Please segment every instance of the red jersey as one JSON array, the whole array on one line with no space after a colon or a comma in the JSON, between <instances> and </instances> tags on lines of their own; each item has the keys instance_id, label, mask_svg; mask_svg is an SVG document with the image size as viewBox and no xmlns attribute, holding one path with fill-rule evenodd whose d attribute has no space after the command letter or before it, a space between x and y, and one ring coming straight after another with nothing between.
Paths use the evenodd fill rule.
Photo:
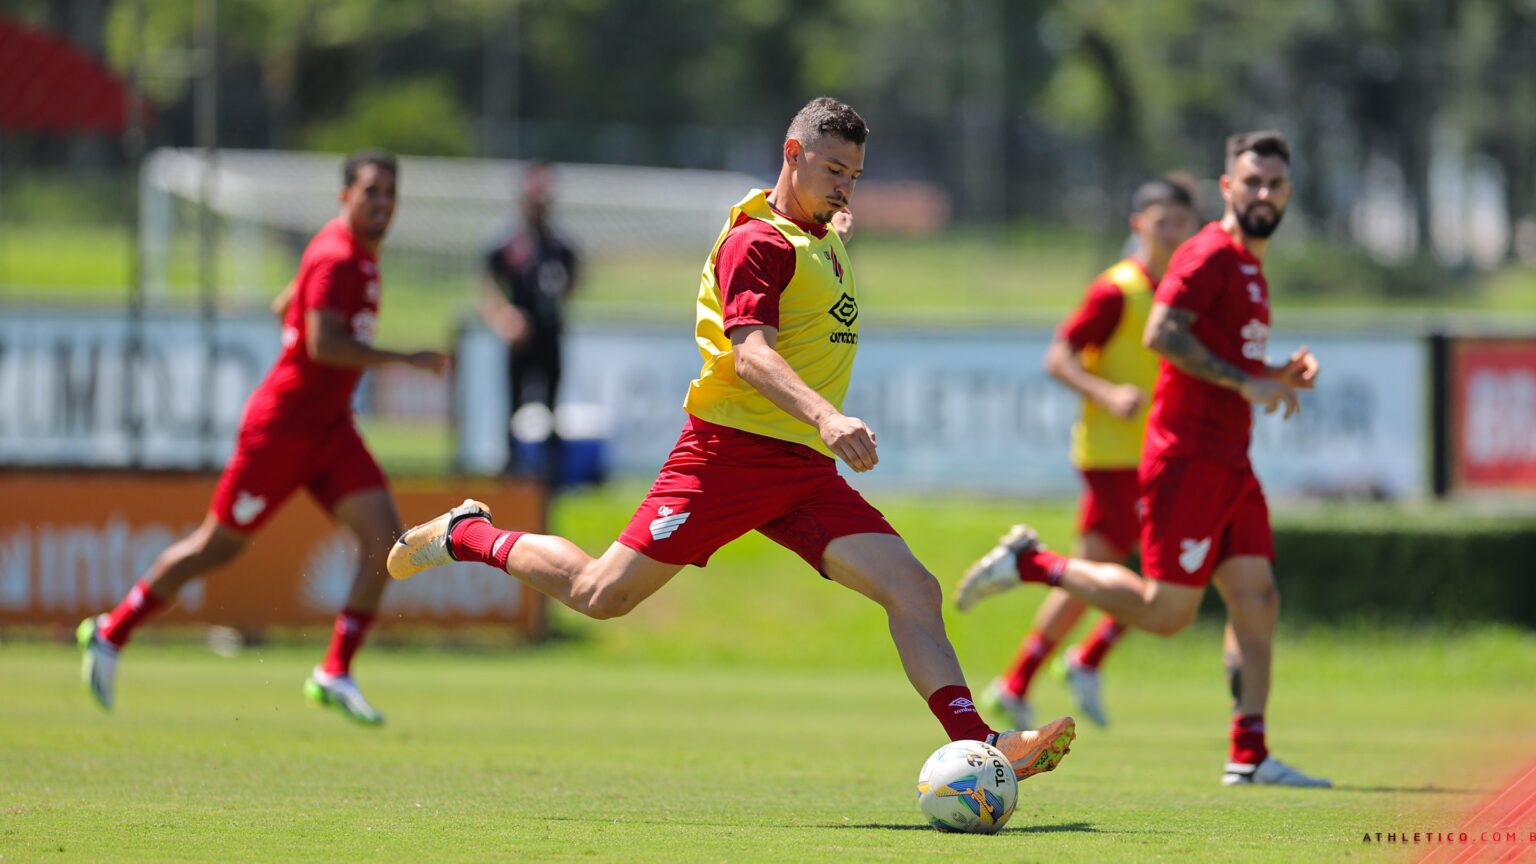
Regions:
<instances>
[{"instance_id":1,"label":"red jersey","mask_svg":"<svg viewBox=\"0 0 1536 864\"><path fill-rule=\"evenodd\" d=\"M1265 371L1270 319L1268 287L1259 262L1214 221L1177 249L1154 297L1158 303L1196 313L1192 334L1214 355L1249 374L1258 375ZM1238 464L1247 464L1253 417L1252 405L1236 391L1198 379L1162 360L1145 438L1144 459L1173 456L1198 457Z\"/></svg>"},{"instance_id":2,"label":"red jersey","mask_svg":"<svg viewBox=\"0 0 1536 864\"><path fill-rule=\"evenodd\" d=\"M344 219L336 218L323 227L310 242L302 257L293 295L282 326L282 354L247 402L242 431L267 430L294 433L320 432L351 421L351 397L364 370L322 365L311 358L306 348L307 331L306 314L311 309L336 311L343 316L354 339L371 344L375 334L380 294L379 271L376 256L358 243Z\"/></svg>"}]
</instances>

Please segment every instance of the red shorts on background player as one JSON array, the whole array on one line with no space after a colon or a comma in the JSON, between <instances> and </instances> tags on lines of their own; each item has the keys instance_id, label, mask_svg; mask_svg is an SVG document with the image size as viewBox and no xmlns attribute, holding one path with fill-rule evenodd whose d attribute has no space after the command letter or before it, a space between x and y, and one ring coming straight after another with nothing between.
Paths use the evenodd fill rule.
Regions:
<instances>
[{"instance_id":1,"label":"red shorts on background player","mask_svg":"<svg viewBox=\"0 0 1536 864\"><path fill-rule=\"evenodd\" d=\"M858 343L859 295L842 235L850 229L846 210L864 160L866 127L849 106L824 97L810 102L794 118L783 142L780 175L774 189L751 191L731 210L705 264L696 303L696 341L704 363L683 404L688 417L677 443L627 527L605 553L595 559L563 538L497 529L484 505L473 500L405 533L389 557L390 575L403 579L455 560L478 561L501 569L582 614L599 619L624 615L689 564L704 566L715 550L754 529L793 551L824 576L875 600L884 608L906 674L951 739L987 740L1008 756L1019 778L1054 769L1075 735L1072 718L1062 718L1039 730L994 731L979 716L944 628L939 585L882 516L838 474L837 459L862 473L878 462L875 435L862 420L840 413Z\"/></svg>"},{"instance_id":2,"label":"red shorts on background player","mask_svg":"<svg viewBox=\"0 0 1536 864\"><path fill-rule=\"evenodd\" d=\"M1313 387L1318 361L1303 347L1281 365L1266 361L1270 321L1269 290L1260 264L1290 196L1289 147L1278 131L1237 134L1229 140L1221 190L1226 207L1221 221L1210 224L1178 249L1157 289L1145 336L1147 345L1162 356L1141 464L1143 578L1118 565L1068 558L1042 549L1031 530L1019 525L965 575L956 601L963 607L1026 581L1057 586L1125 623L1161 634L1175 633L1194 621L1208 583L1217 582L1228 609L1228 651L1236 702L1222 783L1329 787L1329 781L1308 776L1269 755L1264 719L1270 684L1272 645L1278 612L1267 505L1248 458L1254 404L1291 416L1300 408L1296 391Z\"/></svg>"},{"instance_id":3,"label":"red shorts on background player","mask_svg":"<svg viewBox=\"0 0 1536 864\"><path fill-rule=\"evenodd\" d=\"M1197 220L1192 192L1180 181L1165 179L1144 183L1134 195L1129 223L1137 248L1134 254L1106 270L1089 287L1080 306L1062 326L1046 352L1046 367L1052 376L1082 395L1082 414L1073 428L1071 457L1083 480L1075 555L1089 560L1124 562L1138 546L1140 534L1138 468L1152 389L1158 372L1158 358L1141 343L1154 289L1176 248L1193 233ZM1038 671L1086 610L1086 604L1062 590L1051 590L1043 600L1030 631L1009 668L983 693L982 708L1019 726L1030 726L1033 712L1028 693ZM1126 629L1110 615L1103 615L1082 643L1064 652L1068 687L1082 712L1100 726L1109 723L1100 691L1099 667Z\"/></svg>"},{"instance_id":4,"label":"red shorts on background player","mask_svg":"<svg viewBox=\"0 0 1536 864\"><path fill-rule=\"evenodd\" d=\"M301 489L355 535L359 543L359 568L346 605L337 617L327 655L305 682L305 692L314 703L332 706L358 722L377 726L384 718L364 698L350 674L350 663L375 617L385 585L385 557L401 526L386 479L354 426L351 404L356 385L367 367L398 362L439 373L446 367L448 356L432 350L406 354L371 348L377 324L381 287L377 253L396 206L398 167L393 155L372 151L352 155L344 163L340 215L320 230L303 253L298 274L272 307L283 320L281 356L246 404L234 451L220 479L205 519L194 532L166 549L114 610L82 622L78 631L87 686L103 709L113 707L117 658L137 626L171 602L181 586L235 559L249 538L290 496Z\"/></svg>"}]
</instances>

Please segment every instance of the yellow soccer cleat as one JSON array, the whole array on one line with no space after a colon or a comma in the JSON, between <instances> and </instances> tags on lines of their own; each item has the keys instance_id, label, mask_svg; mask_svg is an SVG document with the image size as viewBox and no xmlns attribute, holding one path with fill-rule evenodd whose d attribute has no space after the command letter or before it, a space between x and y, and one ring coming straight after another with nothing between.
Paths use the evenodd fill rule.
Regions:
<instances>
[{"instance_id":1,"label":"yellow soccer cleat","mask_svg":"<svg viewBox=\"0 0 1536 864\"><path fill-rule=\"evenodd\" d=\"M491 511L488 505L473 499L466 499L462 504L431 520L406 530L391 548L387 560L387 570L393 579L402 580L428 569L446 565L455 561L448 549L448 539L453 528L462 520L477 518L491 520Z\"/></svg>"},{"instance_id":2,"label":"yellow soccer cleat","mask_svg":"<svg viewBox=\"0 0 1536 864\"><path fill-rule=\"evenodd\" d=\"M1058 719L1036 730L1015 730L996 733L987 741L1007 756L1019 780L1055 769L1070 750L1070 746L1075 737L1075 721L1069 716Z\"/></svg>"}]
</instances>

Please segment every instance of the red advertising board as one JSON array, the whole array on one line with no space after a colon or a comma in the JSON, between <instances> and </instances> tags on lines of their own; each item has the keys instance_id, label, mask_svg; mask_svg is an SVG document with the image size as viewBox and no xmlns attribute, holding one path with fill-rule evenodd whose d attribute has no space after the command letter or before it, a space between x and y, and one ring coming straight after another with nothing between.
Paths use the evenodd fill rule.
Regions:
<instances>
[{"instance_id":1,"label":"red advertising board","mask_svg":"<svg viewBox=\"0 0 1536 864\"><path fill-rule=\"evenodd\" d=\"M1467 490L1536 490L1536 339L1487 339L1458 341L1453 349L1451 369L1451 447L1456 487Z\"/></svg>"},{"instance_id":2,"label":"red advertising board","mask_svg":"<svg viewBox=\"0 0 1536 864\"><path fill-rule=\"evenodd\" d=\"M217 479L216 475L103 471L0 471L0 623L69 625L114 605L162 549L201 522ZM356 545L350 536L302 494L294 496L249 542L239 558L215 574L186 586L163 618L168 622L199 622L255 630L270 625L325 625L342 606L356 567ZM386 588L379 624L451 626L474 622L507 624L537 638L544 631L544 598L509 575L479 564L456 564ZM449 488L442 484L393 484L400 515L407 525L428 519L471 495L488 503L501 524L543 531L543 498L536 485L480 481Z\"/></svg>"}]
</instances>

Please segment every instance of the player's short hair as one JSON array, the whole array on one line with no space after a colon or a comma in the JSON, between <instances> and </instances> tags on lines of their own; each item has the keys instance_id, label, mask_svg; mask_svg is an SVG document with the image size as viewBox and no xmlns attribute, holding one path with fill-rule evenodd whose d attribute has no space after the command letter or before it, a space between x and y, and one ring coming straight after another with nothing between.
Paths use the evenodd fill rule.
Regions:
<instances>
[{"instance_id":1,"label":"player's short hair","mask_svg":"<svg viewBox=\"0 0 1536 864\"><path fill-rule=\"evenodd\" d=\"M868 134L868 129L862 117L848 105L830 97L819 97L812 100L799 110L789 125L785 138L797 140L809 150L825 135L832 135L859 146L864 145Z\"/></svg>"},{"instance_id":2,"label":"player's short hair","mask_svg":"<svg viewBox=\"0 0 1536 864\"><path fill-rule=\"evenodd\" d=\"M359 170L366 165L372 165L388 171L398 179L399 172L397 158L393 154L381 149L368 149L351 153L344 161L342 174L345 187L350 187L356 181Z\"/></svg>"},{"instance_id":3,"label":"player's short hair","mask_svg":"<svg viewBox=\"0 0 1536 864\"><path fill-rule=\"evenodd\" d=\"M1291 157L1289 143L1279 130L1269 129L1235 134L1227 139L1226 158L1226 166L1229 171L1234 165L1239 156L1247 152L1252 152L1258 156L1278 156L1289 165Z\"/></svg>"},{"instance_id":4,"label":"player's short hair","mask_svg":"<svg viewBox=\"0 0 1536 864\"><path fill-rule=\"evenodd\" d=\"M1182 206L1195 211L1194 194L1186 183L1169 176L1142 183L1132 198L1132 213L1140 213L1157 204Z\"/></svg>"}]
</instances>

